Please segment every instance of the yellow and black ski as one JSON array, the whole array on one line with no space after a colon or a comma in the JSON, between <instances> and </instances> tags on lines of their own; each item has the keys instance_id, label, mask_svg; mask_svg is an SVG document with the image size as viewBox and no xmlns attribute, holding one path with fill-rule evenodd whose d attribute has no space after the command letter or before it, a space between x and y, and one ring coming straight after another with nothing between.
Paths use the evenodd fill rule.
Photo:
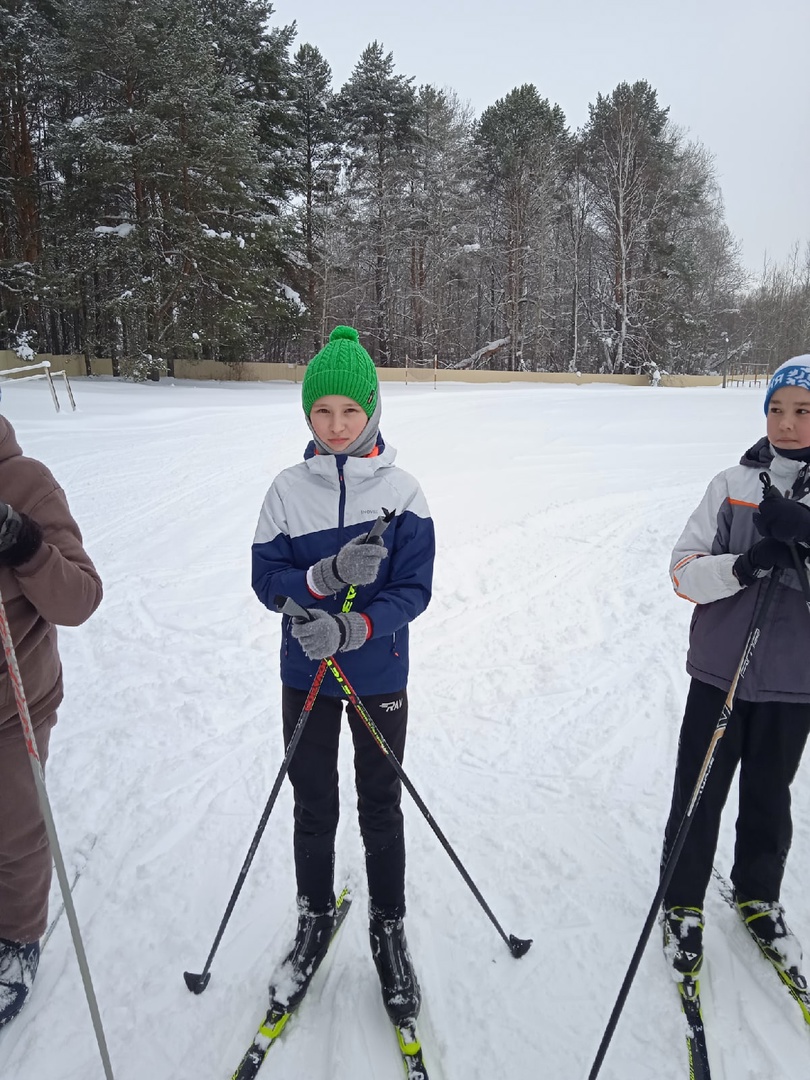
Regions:
<instances>
[{"instance_id":1,"label":"yellow and black ski","mask_svg":"<svg viewBox=\"0 0 810 1080\"><path fill-rule=\"evenodd\" d=\"M687 1023L687 1045L690 1080L710 1080L711 1074L699 993L699 981L687 975L678 985L683 1013Z\"/></svg>"},{"instance_id":2,"label":"yellow and black ski","mask_svg":"<svg viewBox=\"0 0 810 1080\"><path fill-rule=\"evenodd\" d=\"M280 1005L274 1005L272 1002L250 1045L230 1080L253 1080L257 1076L266 1056L281 1034L296 1010L290 1011ZM335 924L330 941L330 947L351 906L351 897L345 888L336 901L336 915ZM301 1006L299 1002L295 1009Z\"/></svg>"},{"instance_id":3,"label":"yellow and black ski","mask_svg":"<svg viewBox=\"0 0 810 1080\"><path fill-rule=\"evenodd\" d=\"M429 1080L427 1071L423 1060L421 1043L416 1032L415 1021L405 1021L395 1025L396 1032L407 1080Z\"/></svg>"}]
</instances>

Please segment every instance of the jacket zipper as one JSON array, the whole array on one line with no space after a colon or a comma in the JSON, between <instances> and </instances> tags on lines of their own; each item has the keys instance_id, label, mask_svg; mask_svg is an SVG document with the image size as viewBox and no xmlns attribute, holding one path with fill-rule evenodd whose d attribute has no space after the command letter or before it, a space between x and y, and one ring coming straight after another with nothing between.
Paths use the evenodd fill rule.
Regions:
<instances>
[{"instance_id":1,"label":"jacket zipper","mask_svg":"<svg viewBox=\"0 0 810 1080\"><path fill-rule=\"evenodd\" d=\"M338 466L339 491L338 524L341 534L344 528L346 492L343 470L343 466Z\"/></svg>"}]
</instances>

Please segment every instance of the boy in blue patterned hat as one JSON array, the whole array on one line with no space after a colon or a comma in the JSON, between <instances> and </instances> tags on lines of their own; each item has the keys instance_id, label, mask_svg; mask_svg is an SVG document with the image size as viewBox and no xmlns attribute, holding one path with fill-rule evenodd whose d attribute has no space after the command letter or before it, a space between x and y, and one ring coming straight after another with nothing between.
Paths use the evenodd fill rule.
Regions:
<instances>
[{"instance_id":1,"label":"boy in blue patterned hat","mask_svg":"<svg viewBox=\"0 0 810 1080\"><path fill-rule=\"evenodd\" d=\"M765 412L767 416L770 401L775 391L783 387L796 387L806 390L810 389L810 354L803 354L785 362L776 370L770 380L766 391Z\"/></svg>"},{"instance_id":2,"label":"boy in blue patterned hat","mask_svg":"<svg viewBox=\"0 0 810 1080\"><path fill-rule=\"evenodd\" d=\"M430 601L435 544L432 521L418 482L394 464L396 452L378 433L381 408L376 368L353 328L340 326L308 365L302 385L302 407L313 438L301 461L275 478L263 504L252 550L253 586L260 600L273 611L277 594L289 597L312 611L312 622L283 619L281 654L282 706L285 740L288 744L322 658L339 653L340 665L398 759L402 760L407 729L408 627ZM294 791L294 847L299 917L295 944L271 982L271 999L294 1009L325 953L335 921L334 848L338 816L338 744L344 703L338 683L326 678L292 759L289 774ZM346 708L354 745L359 819L365 850L370 906L370 940L386 1007L395 1024L417 1017L421 996L403 932L405 853L400 781L353 707ZM381 540L364 542L384 506L397 512Z\"/></svg>"},{"instance_id":3,"label":"boy in blue patterned hat","mask_svg":"<svg viewBox=\"0 0 810 1080\"><path fill-rule=\"evenodd\" d=\"M695 603L686 668L692 678L680 734L672 804L664 841L664 860L675 841L747 641L763 582L777 567L782 574L745 675L738 684L734 706L664 899L664 946L676 979L696 978L703 962L703 903L712 868L722 812L738 764L740 772L735 855L731 876L739 914L762 950L789 980L800 978L801 948L786 924L779 898L792 832L790 791L810 729L810 618L790 549L796 547L806 575L810 548L810 355L799 355L781 366L769 381L765 399L767 435L744 454L739 464L716 475L676 544L670 565L675 591ZM759 476L765 471L771 480L771 495L764 497Z\"/></svg>"}]
</instances>

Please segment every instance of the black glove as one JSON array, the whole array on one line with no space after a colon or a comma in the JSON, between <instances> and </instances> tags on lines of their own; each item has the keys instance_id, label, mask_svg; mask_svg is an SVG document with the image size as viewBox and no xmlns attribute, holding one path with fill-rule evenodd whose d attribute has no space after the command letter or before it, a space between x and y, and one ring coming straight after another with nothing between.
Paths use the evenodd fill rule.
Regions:
<instances>
[{"instance_id":1,"label":"black glove","mask_svg":"<svg viewBox=\"0 0 810 1080\"><path fill-rule=\"evenodd\" d=\"M774 568L788 569L794 567L790 544L781 540L775 539L769 537L756 542L752 547L738 557L733 565L733 573L742 586L750 586ZM800 558L806 559L810 551L805 545L796 545Z\"/></svg>"},{"instance_id":2,"label":"black glove","mask_svg":"<svg viewBox=\"0 0 810 1080\"><path fill-rule=\"evenodd\" d=\"M759 505L758 512L753 515L754 525L762 536L788 542L810 543L810 507L797 500L786 498L772 488Z\"/></svg>"},{"instance_id":3,"label":"black glove","mask_svg":"<svg viewBox=\"0 0 810 1080\"><path fill-rule=\"evenodd\" d=\"M42 531L39 525L25 514L20 514L6 503L0 500L0 566L16 567L32 558L42 543Z\"/></svg>"}]
</instances>

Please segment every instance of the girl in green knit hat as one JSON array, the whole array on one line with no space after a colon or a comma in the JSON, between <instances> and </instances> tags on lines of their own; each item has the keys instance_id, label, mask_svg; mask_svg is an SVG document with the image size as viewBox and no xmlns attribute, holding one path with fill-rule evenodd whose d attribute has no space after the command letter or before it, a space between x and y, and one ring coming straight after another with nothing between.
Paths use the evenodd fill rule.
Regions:
<instances>
[{"instance_id":1,"label":"girl in green knit hat","mask_svg":"<svg viewBox=\"0 0 810 1080\"><path fill-rule=\"evenodd\" d=\"M278 474L264 499L252 550L252 584L260 600L274 612L279 594L308 608L313 617L308 623L283 617L281 652L282 710L285 746L291 737L322 659L339 652L339 664L395 755L402 760L406 741L409 625L430 601L435 547L432 520L418 481L395 465L396 451L382 439L379 429L381 406L376 368L352 327L338 326L325 347L309 362L302 385L302 406L312 437L301 462ZM334 865L338 814L338 744L344 711L353 738L359 821L364 845L369 894L370 941L387 1011L396 1025L417 1018L421 995L405 939L405 846L399 779L354 709L345 702L340 685L326 676L288 769L294 792L294 854L299 915L295 944L270 982L271 1001L295 1008L328 947L335 920ZM396 512L383 537L369 542L368 533L385 508Z\"/></svg>"}]
</instances>

